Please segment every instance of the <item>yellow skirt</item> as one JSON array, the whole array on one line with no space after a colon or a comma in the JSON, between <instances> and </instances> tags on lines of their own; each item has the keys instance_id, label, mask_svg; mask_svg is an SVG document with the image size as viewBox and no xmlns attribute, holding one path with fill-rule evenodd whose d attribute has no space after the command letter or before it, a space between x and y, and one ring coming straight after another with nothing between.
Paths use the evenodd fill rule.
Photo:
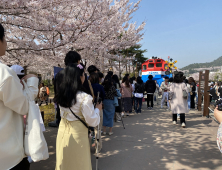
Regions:
<instances>
[{"instance_id":1,"label":"yellow skirt","mask_svg":"<svg viewBox=\"0 0 222 170\"><path fill-rule=\"evenodd\" d=\"M92 170L90 148L88 136L88 130L80 121L76 121L70 122L65 119L62 119L59 127L56 144L56 170Z\"/></svg>"}]
</instances>

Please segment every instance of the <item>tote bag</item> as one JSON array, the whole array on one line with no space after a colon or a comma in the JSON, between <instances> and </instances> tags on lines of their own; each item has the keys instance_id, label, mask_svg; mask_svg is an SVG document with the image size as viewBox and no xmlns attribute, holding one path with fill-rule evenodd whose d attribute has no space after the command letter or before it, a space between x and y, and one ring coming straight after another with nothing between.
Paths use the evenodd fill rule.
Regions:
<instances>
[{"instance_id":1,"label":"tote bag","mask_svg":"<svg viewBox=\"0 0 222 170\"><path fill-rule=\"evenodd\" d=\"M30 96L32 92L29 89L27 85L23 79L23 83L25 87L25 91L27 95L29 102L29 111L26 120L25 134L24 141L24 147L25 153L26 155L31 157L31 159L35 162L37 162L41 160L45 160L49 158L48 149L47 144L41 129L40 124L39 108L38 107L35 103L35 102L30 99L29 94Z\"/></svg>"}]
</instances>

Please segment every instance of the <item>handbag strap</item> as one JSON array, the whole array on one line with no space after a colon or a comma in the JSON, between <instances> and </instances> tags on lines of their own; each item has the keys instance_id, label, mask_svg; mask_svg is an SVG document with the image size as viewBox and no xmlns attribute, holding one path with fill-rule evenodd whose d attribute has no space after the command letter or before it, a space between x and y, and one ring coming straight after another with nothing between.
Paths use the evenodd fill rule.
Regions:
<instances>
[{"instance_id":1,"label":"handbag strap","mask_svg":"<svg viewBox=\"0 0 222 170\"><path fill-rule=\"evenodd\" d=\"M85 123L87 122L83 121L80 117L79 119L79 116L76 115L71 109L72 108L69 108L73 115L80 121L84 124L87 129L90 127Z\"/></svg>"},{"instance_id":2,"label":"handbag strap","mask_svg":"<svg viewBox=\"0 0 222 170\"><path fill-rule=\"evenodd\" d=\"M90 127L87 125L85 121L84 121L77 115L70 109L72 108L69 108L73 115L80 121L84 124L87 129ZM80 110L81 110L84 99L88 96L86 94L85 97L84 97L82 102L80 106Z\"/></svg>"}]
</instances>

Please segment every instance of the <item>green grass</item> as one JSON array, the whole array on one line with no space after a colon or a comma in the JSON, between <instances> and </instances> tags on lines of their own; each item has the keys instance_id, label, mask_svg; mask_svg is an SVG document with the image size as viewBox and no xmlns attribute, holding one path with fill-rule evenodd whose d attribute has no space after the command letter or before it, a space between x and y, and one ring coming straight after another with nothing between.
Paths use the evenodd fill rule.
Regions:
<instances>
[{"instance_id":1,"label":"green grass","mask_svg":"<svg viewBox=\"0 0 222 170\"><path fill-rule=\"evenodd\" d=\"M53 97L53 99L55 94L54 93L54 86L53 85L49 87L50 93L49 97Z\"/></svg>"},{"instance_id":2,"label":"green grass","mask_svg":"<svg viewBox=\"0 0 222 170\"><path fill-rule=\"evenodd\" d=\"M42 106L39 107L41 112L44 111L44 121L45 127L48 127L48 123L54 121L55 117L55 111L54 104L51 104Z\"/></svg>"}]
</instances>

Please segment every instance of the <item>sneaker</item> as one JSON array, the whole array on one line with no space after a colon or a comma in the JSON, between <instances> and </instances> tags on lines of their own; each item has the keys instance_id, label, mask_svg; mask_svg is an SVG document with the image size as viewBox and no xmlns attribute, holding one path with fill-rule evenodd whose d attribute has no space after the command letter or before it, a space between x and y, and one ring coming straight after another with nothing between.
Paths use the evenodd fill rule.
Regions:
<instances>
[{"instance_id":1,"label":"sneaker","mask_svg":"<svg viewBox=\"0 0 222 170\"><path fill-rule=\"evenodd\" d=\"M150 107L150 109L153 109L153 107Z\"/></svg>"},{"instance_id":2,"label":"sneaker","mask_svg":"<svg viewBox=\"0 0 222 170\"><path fill-rule=\"evenodd\" d=\"M103 135L106 135L106 132L103 132Z\"/></svg>"},{"instance_id":3,"label":"sneaker","mask_svg":"<svg viewBox=\"0 0 222 170\"><path fill-rule=\"evenodd\" d=\"M173 121L173 123L175 126L177 122L175 121Z\"/></svg>"},{"instance_id":4,"label":"sneaker","mask_svg":"<svg viewBox=\"0 0 222 170\"><path fill-rule=\"evenodd\" d=\"M167 107L166 111L170 111L169 107L168 109Z\"/></svg>"},{"instance_id":5,"label":"sneaker","mask_svg":"<svg viewBox=\"0 0 222 170\"><path fill-rule=\"evenodd\" d=\"M109 132L109 136L113 135L113 132Z\"/></svg>"},{"instance_id":6,"label":"sneaker","mask_svg":"<svg viewBox=\"0 0 222 170\"><path fill-rule=\"evenodd\" d=\"M117 123L120 123L121 121L122 120L117 120Z\"/></svg>"},{"instance_id":7,"label":"sneaker","mask_svg":"<svg viewBox=\"0 0 222 170\"><path fill-rule=\"evenodd\" d=\"M182 126L184 129L186 127L185 123L182 123L181 127Z\"/></svg>"}]
</instances>

